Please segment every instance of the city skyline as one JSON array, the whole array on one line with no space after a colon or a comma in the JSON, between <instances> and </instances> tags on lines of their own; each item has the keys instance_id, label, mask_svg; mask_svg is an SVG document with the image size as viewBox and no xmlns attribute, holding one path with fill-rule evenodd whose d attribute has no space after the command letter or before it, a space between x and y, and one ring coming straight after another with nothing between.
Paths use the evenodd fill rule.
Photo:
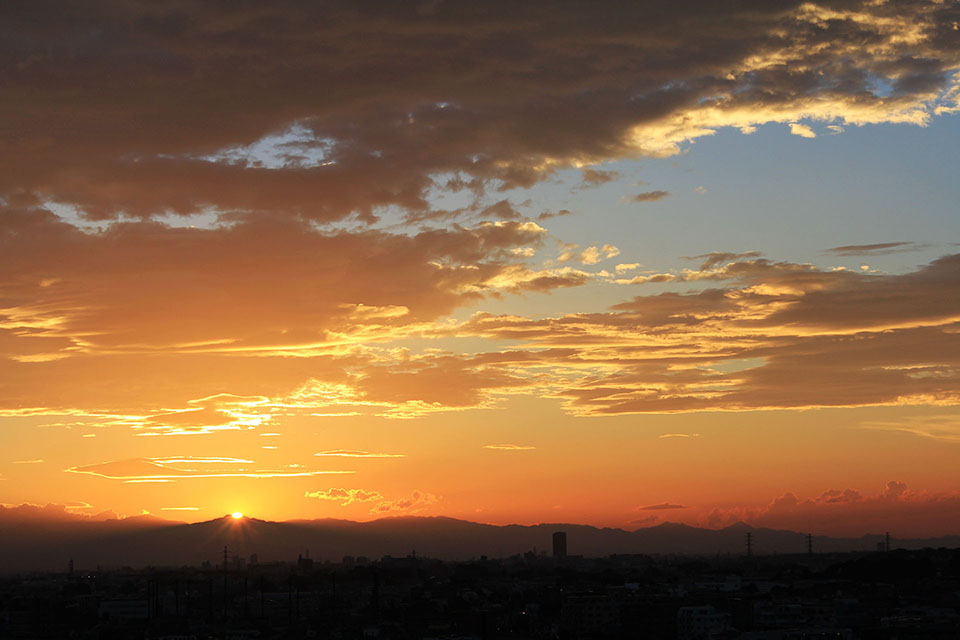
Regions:
<instances>
[{"instance_id":1,"label":"city skyline","mask_svg":"<svg viewBox=\"0 0 960 640\"><path fill-rule=\"evenodd\" d=\"M0 246L0 505L48 505L60 518L150 514L195 523L235 512L267 520L443 516L490 524L566 522L636 530L670 521L718 529L736 522L842 537L889 531L916 538L960 533L960 184L956 179L960 139L960 5L956 1L688 4L409 3L239 4L228 10L185 4L101 0L58 7L41 2L0 7Z\"/></svg>"}]
</instances>

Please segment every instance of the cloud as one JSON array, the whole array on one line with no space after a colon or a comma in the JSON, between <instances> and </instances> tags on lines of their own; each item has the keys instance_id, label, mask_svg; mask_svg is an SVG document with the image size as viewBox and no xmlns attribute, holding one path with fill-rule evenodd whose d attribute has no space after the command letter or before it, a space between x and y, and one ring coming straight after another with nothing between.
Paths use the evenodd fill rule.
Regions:
<instances>
[{"instance_id":1,"label":"cloud","mask_svg":"<svg viewBox=\"0 0 960 640\"><path fill-rule=\"evenodd\" d=\"M457 331L487 338L518 340L525 348L513 350L502 362L517 377L526 369L538 394L560 398L574 415L605 415L631 413L920 404L953 404L960 402L956 335L960 330L960 304L953 293L960 282L960 256L946 256L916 270L901 275L824 271L807 265L746 258L718 261L714 255L703 263L705 269L680 272L674 276L678 281L719 283L723 285L683 293L665 293L635 297L603 313L585 313L537 319L477 314Z\"/></svg>"},{"instance_id":2,"label":"cloud","mask_svg":"<svg viewBox=\"0 0 960 640\"><path fill-rule=\"evenodd\" d=\"M691 438L700 437L699 433L688 434L686 433L666 433L658 436L658 438L662 439L673 438Z\"/></svg>"},{"instance_id":3,"label":"cloud","mask_svg":"<svg viewBox=\"0 0 960 640\"><path fill-rule=\"evenodd\" d=\"M628 197L625 201L633 203L653 202L661 200L669 196L670 192L662 190L655 190L653 191L643 192Z\"/></svg>"},{"instance_id":4,"label":"cloud","mask_svg":"<svg viewBox=\"0 0 960 640\"><path fill-rule=\"evenodd\" d=\"M530 270L512 250L538 244L546 231L532 222L504 221L406 235L369 232L325 234L302 222L247 219L224 229L184 229L149 223L124 223L98 234L86 234L51 214L6 211L0 217L0 247L13 278L6 291L19 303L0 305L0 353L10 358L8 401L0 410L101 418L100 424L133 426L143 434L199 434L267 426L272 416L267 400L315 379L342 385L367 360L381 360L365 347L414 335L460 306L505 293L541 292L588 283L594 275L573 269ZM39 286L52 270L64 275L56 285ZM138 380L136 400L122 390L131 377ZM19 358L40 353L58 356L42 362Z\"/></svg>"},{"instance_id":5,"label":"cloud","mask_svg":"<svg viewBox=\"0 0 960 640\"><path fill-rule=\"evenodd\" d=\"M420 511L439 502L441 498L436 495L418 490L414 490L410 496L394 500L385 500L378 503L371 511L371 513L382 515L398 512L407 513L415 513Z\"/></svg>"},{"instance_id":6,"label":"cloud","mask_svg":"<svg viewBox=\"0 0 960 640\"><path fill-rule=\"evenodd\" d=\"M313 456L328 457L370 458L400 458L407 456L404 454L376 453L358 450L329 450L316 453Z\"/></svg>"},{"instance_id":7,"label":"cloud","mask_svg":"<svg viewBox=\"0 0 960 640\"><path fill-rule=\"evenodd\" d=\"M674 504L665 502L665 503L656 504L642 507L638 508L643 511L660 510L665 510L684 509L688 508L684 505Z\"/></svg>"},{"instance_id":8,"label":"cloud","mask_svg":"<svg viewBox=\"0 0 960 640\"><path fill-rule=\"evenodd\" d=\"M109 479L131 482L150 482L205 478L270 478L303 477L332 474L348 474L354 471L294 471L247 469L232 469L223 465L243 464L252 462L247 460L224 458L179 457L175 458L135 458L73 467L65 470L70 473L93 475Z\"/></svg>"},{"instance_id":9,"label":"cloud","mask_svg":"<svg viewBox=\"0 0 960 640\"><path fill-rule=\"evenodd\" d=\"M925 537L932 531L950 531L960 529L960 493L935 493L911 490L902 481L890 481L876 494L866 494L854 489L830 489L817 496L804 498L788 491L762 508L716 509L700 522L715 527L726 526L740 520L756 526L801 531L812 531L820 535L851 536L892 531L896 537Z\"/></svg>"},{"instance_id":10,"label":"cloud","mask_svg":"<svg viewBox=\"0 0 960 640\"><path fill-rule=\"evenodd\" d=\"M941 415L919 416L910 416L894 420L879 421L877 420L860 422L862 428L902 432L945 442L960 443L960 415L943 414Z\"/></svg>"},{"instance_id":11,"label":"cloud","mask_svg":"<svg viewBox=\"0 0 960 640\"><path fill-rule=\"evenodd\" d=\"M597 264L603 260L612 258L620 254L620 250L616 247L605 243L602 247L592 246L583 251L580 256L582 264L589 265Z\"/></svg>"},{"instance_id":12,"label":"cloud","mask_svg":"<svg viewBox=\"0 0 960 640\"><path fill-rule=\"evenodd\" d=\"M573 212L567 209L561 209L555 212L551 211L545 211L539 214L536 219L539 222L545 221L553 218L572 215Z\"/></svg>"},{"instance_id":13,"label":"cloud","mask_svg":"<svg viewBox=\"0 0 960 640\"><path fill-rule=\"evenodd\" d=\"M756 251L750 251L738 253L730 252L715 251L710 253L693 256L684 256L685 259L692 260L700 260L702 261L699 267L699 271L707 271L723 263L728 263L733 262L747 258L757 258L763 255Z\"/></svg>"},{"instance_id":14,"label":"cloud","mask_svg":"<svg viewBox=\"0 0 960 640\"><path fill-rule=\"evenodd\" d=\"M815 138L816 134L809 126L798 123L790 123L789 125L791 134L805 138Z\"/></svg>"},{"instance_id":15,"label":"cloud","mask_svg":"<svg viewBox=\"0 0 960 640\"><path fill-rule=\"evenodd\" d=\"M919 248L914 242L889 242L887 243L881 243L861 245L848 245L831 248L826 250L825 253L841 256L884 255L912 251Z\"/></svg>"},{"instance_id":16,"label":"cloud","mask_svg":"<svg viewBox=\"0 0 960 640\"><path fill-rule=\"evenodd\" d=\"M25 503L16 506L0 504L0 522L46 522L69 521L101 521L118 519L118 515L110 510L95 514L89 514L75 513L79 510L86 510L93 507L85 502L67 504L47 504L43 506Z\"/></svg>"},{"instance_id":17,"label":"cloud","mask_svg":"<svg viewBox=\"0 0 960 640\"><path fill-rule=\"evenodd\" d=\"M818 121L838 126L882 122L925 123L932 115L956 108L951 75L959 58L950 27L956 20L951 3L918 1L906 6L861 2L841 6L798 3L737 7L707 3L652 11L644 4L625 4L600 12L575 4L559 7L539 3L482 12L469 5L447 4L428 16L409 5L385 12L344 2L305 5L288 0L237 9L228 25L215 9L93 0L82 13L68 12L52 20L40 7L5 9L1 19L17 37L7 51L14 73L4 82L4 121L11 123L10 155L0 167L0 197L9 202L59 201L73 203L94 218L192 213L206 209L281 212L322 221L341 220L353 215L369 221L385 206L427 211L430 190L451 184L450 189L528 186L552 176L558 168L581 167L638 155L669 155L724 126L749 131L766 122ZM64 94L71 95L71 110L62 109ZM262 36L264 24L274 25L267 40ZM356 38L374 28L377 38ZM438 50L447 63L435 64ZM324 64L317 63L320 42Z\"/></svg>"},{"instance_id":18,"label":"cloud","mask_svg":"<svg viewBox=\"0 0 960 640\"><path fill-rule=\"evenodd\" d=\"M1 416L64 415L94 425L176 436L265 429L285 415L381 415L399 417L494 406L506 393L536 393L561 399L577 415L955 401L950 259L900 276L819 272L808 265L772 262L747 253L703 258L705 267L614 279L607 273L526 263L550 236L509 193L556 179L559 171L578 169L588 184L615 178L604 162L680 153L696 140L730 127L746 132L766 123L812 123L829 128L891 122L921 125L956 105L958 53L950 3L769 4L739 8L709 3L651 11L642 2L602 10L528 3L505 12L449 3L424 16L412 4L385 9L285 1L238 8L227 22L213 9L93 0L83 10L50 16L40 4L0 10L0 21L17 37L6 44L11 73L0 90L9 153L0 158L0 252L4 257L3 297L0 301ZM637 298L602 312L532 319L478 316L464 323L448 319L485 300L612 282L617 284L690 283L699 290ZM398 342L451 337L523 341L477 353L406 352ZM589 264L609 253L599 244L569 255ZM634 195L640 203L668 196L666 190ZM739 360L756 364L733 372L726 367ZM569 212L563 209L538 215L540 222ZM837 357L835 372L817 365Z\"/></svg>"},{"instance_id":19,"label":"cloud","mask_svg":"<svg viewBox=\"0 0 960 640\"><path fill-rule=\"evenodd\" d=\"M32 460L25 460L13 461L12 464L39 464L44 462L44 460L40 459L36 459Z\"/></svg>"},{"instance_id":20,"label":"cloud","mask_svg":"<svg viewBox=\"0 0 960 640\"><path fill-rule=\"evenodd\" d=\"M341 506L347 506L354 503L381 500L383 496L379 492L370 490L358 489L330 488L332 489L320 490L312 492L305 492L304 497L341 502Z\"/></svg>"},{"instance_id":21,"label":"cloud","mask_svg":"<svg viewBox=\"0 0 960 640\"><path fill-rule=\"evenodd\" d=\"M488 449L510 451L523 451L536 450L538 447L526 445L504 444L493 444L489 445L484 445L483 448Z\"/></svg>"},{"instance_id":22,"label":"cloud","mask_svg":"<svg viewBox=\"0 0 960 640\"><path fill-rule=\"evenodd\" d=\"M614 180L620 176L619 172L610 170L600 170L588 168L581 169L582 177L582 183L584 187L589 187L598 186Z\"/></svg>"}]
</instances>

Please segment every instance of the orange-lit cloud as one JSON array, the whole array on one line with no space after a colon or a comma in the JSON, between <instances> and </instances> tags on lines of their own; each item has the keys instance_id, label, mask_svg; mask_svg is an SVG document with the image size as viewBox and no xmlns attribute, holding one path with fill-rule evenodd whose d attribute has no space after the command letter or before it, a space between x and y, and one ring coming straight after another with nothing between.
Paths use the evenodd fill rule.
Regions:
<instances>
[{"instance_id":1,"label":"orange-lit cloud","mask_svg":"<svg viewBox=\"0 0 960 640\"><path fill-rule=\"evenodd\" d=\"M910 416L895 420L880 421L882 420L867 421L860 424L863 428L902 432L946 442L960 443L960 416L954 415L931 415L929 416Z\"/></svg>"},{"instance_id":2,"label":"orange-lit cloud","mask_svg":"<svg viewBox=\"0 0 960 640\"><path fill-rule=\"evenodd\" d=\"M516 431L495 431L469 412L548 402L571 422L605 416L842 407L960 404L960 255L888 274L880 257L932 248L922 237L855 235L813 247L821 259L871 256L869 264L816 266L740 249L766 246L732 230L722 246L677 247L693 261L673 264L642 213L711 206L723 189L710 176L647 183L631 175L631 163L686 154L697 141L726 129L737 140L769 124L793 148L822 148L872 123L926 124L960 109L960 52L955 1L730 3L571 5L519 3L360 6L348 1L252 3L224 13L208 6L92 0L52 14L40 3L0 4L6 72L0 91L0 420L72 440L82 451L36 446L40 435L12 436L9 473L18 492L33 489L23 478L65 468L93 485L171 491L161 504L209 504L174 491L188 478L298 478L325 474L284 455L316 453L333 467L354 458L409 458L400 464L362 463L369 472L404 470L401 490L371 476L371 489L330 489L309 505L336 510L335 501L364 502L376 515L441 510L438 495L409 489L424 485L455 500L435 479L440 465L421 426L439 419L483 433L465 441L471 455L489 462L495 451L523 451L548 441L545 413L518 418ZM928 446L956 441L956 423L945 417L871 416L856 434L894 438L899 431ZM693 450L723 440L698 424L646 422L635 419L652 448ZM549 451L505 457L513 464L556 464L581 430L569 429ZM670 498L693 504L687 493L627 499L625 509ZM169 452L227 452L248 458L171 457ZM613 238L604 236L619 207L625 214Z\"/></svg>"},{"instance_id":3,"label":"orange-lit cloud","mask_svg":"<svg viewBox=\"0 0 960 640\"><path fill-rule=\"evenodd\" d=\"M417 325L416 336L468 336L515 345L501 350L466 354L431 350L419 353L360 343L343 352L290 359L260 352L254 355L181 354L175 359L130 354L74 356L46 363L12 364L8 389L20 408L47 402L52 388L63 385L57 397L89 407L85 411L68 406L59 411L88 417L90 424L131 427L143 434L186 434L266 427L281 414L357 415L370 412L400 419L440 411L490 407L507 395L521 393L549 394L562 400L568 411L580 415L717 410L946 403L957 403L957 334L960 330L960 304L954 294L960 283L960 257L946 256L916 270L900 275L821 270L811 266L754 257L754 253L703 255L700 267L670 274L675 280L713 288L638 296L604 313L585 313L539 319L479 313L464 323L432 322ZM103 380L130 378L129 365L136 365L153 391L167 391L166 409L145 414L97 413L127 409L107 386L80 397L86 386L73 383L89 363L98 362ZM239 394L213 393L197 400L184 395L183 379L192 380L191 391L236 388ZM58 413L57 407L36 408L36 413ZM181 408L170 408L177 394L182 398Z\"/></svg>"},{"instance_id":4,"label":"orange-lit cloud","mask_svg":"<svg viewBox=\"0 0 960 640\"><path fill-rule=\"evenodd\" d=\"M326 490L321 490L305 493L304 497L340 502L342 507L358 502L367 502L380 500L384 497L377 491L358 489L331 488Z\"/></svg>"},{"instance_id":5,"label":"orange-lit cloud","mask_svg":"<svg viewBox=\"0 0 960 640\"><path fill-rule=\"evenodd\" d=\"M707 260L699 270L682 272L675 276L689 282L729 282L725 287L636 297L607 313L579 314L536 320L479 313L459 330L486 337L519 341L525 346L494 357L464 359L519 374L523 369L540 377L530 381L564 399L569 410L582 415L627 413L943 403L959 402L957 368L960 356L956 335L960 328L960 299L953 294L960 285L960 256L947 256L908 274L894 275L825 271L806 265L742 258L727 262Z\"/></svg>"},{"instance_id":6,"label":"orange-lit cloud","mask_svg":"<svg viewBox=\"0 0 960 640\"><path fill-rule=\"evenodd\" d=\"M484 445L483 448L488 449L508 451L526 451L535 450L536 446L509 444L492 444L490 445Z\"/></svg>"},{"instance_id":7,"label":"orange-lit cloud","mask_svg":"<svg viewBox=\"0 0 960 640\"><path fill-rule=\"evenodd\" d=\"M171 459L141 458L106 462L69 468L66 472L92 475L114 480L121 480L129 482L170 481L182 479L209 478L284 478L305 477L332 474L348 474L354 471L305 470L301 471L247 469L249 468L231 469L222 465L250 463L252 461L236 459L218 459L186 457ZM203 465L220 466L220 469L203 467L197 468L192 465Z\"/></svg>"},{"instance_id":8,"label":"orange-lit cloud","mask_svg":"<svg viewBox=\"0 0 960 640\"><path fill-rule=\"evenodd\" d=\"M384 500L380 502L371 509L371 513L379 515L384 515L398 512L407 513L416 513L437 503L441 500L440 496L418 490L414 490L410 496L393 500Z\"/></svg>"},{"instance_id":9,"label":"orange-lit cloud","mask_svg":"<svg viewBox=\"0 0 960 640\"><path fill-rule=\"evenodd\" d=\"M370 458L402 458L407 456L403 454L377 453L357 450L344 450L334 450L322 451L314 454L315 456L326 457Z\"/></svg>"}]
</instances>

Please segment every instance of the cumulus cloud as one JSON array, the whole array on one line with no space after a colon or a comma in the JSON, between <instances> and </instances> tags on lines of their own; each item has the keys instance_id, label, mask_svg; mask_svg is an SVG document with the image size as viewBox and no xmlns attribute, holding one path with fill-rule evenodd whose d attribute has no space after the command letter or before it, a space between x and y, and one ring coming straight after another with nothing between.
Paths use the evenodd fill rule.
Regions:
<instances>
[{"instance_id":1,"label":"cumulus cloud","mask_svg":"<svg viewBox=\"0 0 960 640\"><path fill-rule=\"evenodd\" d=\"M789 491L760 508L715 509L702 520L701 524L717 527L727 526L738 521L744 521L755 526L804 531L812 530L821 535L851 536L892 531L899 537L916 537L928 535L930 531L951 531L960 528L960 493L934 493L909 489L904 481L889 481L878 493L866 494L854 489L830 489L817 496L802 498Z\"/></svg>"},{"instance_id":2,"label":"cumulus cloud","mask_svg":"<svg viewBox=\"0 0 960 640\"><path fill-rule=\"evenodd\" d=\"M605 243L602 247L593 246L589 247L581 253L580 258L582 263L586 265L591 265L599 263L603 260L613 258L620 254L620 250L616 247Z\"/></svg>"},{"instance_id":3,"label":"cumulus cloud","mask_svg":"<svg viewBox=\"0 0 960 640\"><path fill-rule=\"evenodd\" d=\"M75 512L93 508L87 502L80 503L60 504L50 503L42 506L33 504L25 503L16 506L12 505L0 504L0 522L10 523L25 522L89 521L118 520L118 515L112 511L106 511L95 514L85 514Z\"/></svg>"},{"instance_id":4,"label":"cumulus cloud","mask_svg":"<svg viewBox=\"0 0 960 640\"><path fill-rule=\"evenodd\" d=\"M354 503L363 502L368 502L382 499L382 495L377 491L351 488L352 489L336 488L331 488L326 490L320 490L312 492L305 492L304 497L332 501L338 501L344 507Z\"/></svg>"},{"instance_id":5,"label":"cumulus cloud","mask_svg":"<svg viewBox=\"0 0 960 640\"><path fill-rule=\"evenodd\" d=\"M790 134L805 138L816 138L816 133L807 125L799 123L790 123Z\"/></svg>"},{"instance_id":6,"label":"cumulus cloud","mask_svg":"<svg viewBox=\"0 0 960 640\"><path fill-rule=\"evenodd\" d=\"M410 496L393 500L385 500L378 503L371 511L371 513L382 515L397 513L416 513L437 503L440 501L440 497L436 495L418 490L414 490Z\"/></svg>"}]
</instances>

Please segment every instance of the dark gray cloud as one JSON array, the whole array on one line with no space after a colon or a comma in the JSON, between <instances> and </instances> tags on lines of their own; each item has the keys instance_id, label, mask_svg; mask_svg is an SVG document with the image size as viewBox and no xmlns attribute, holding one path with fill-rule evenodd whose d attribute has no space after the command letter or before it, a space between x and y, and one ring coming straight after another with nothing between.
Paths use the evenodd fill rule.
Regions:
<instances>
[{"instance_id":1,"label":"dark gray cloud","mask_svg":"<svg viewBox=\"0 0 960 640\"><path fill-rule=\"evenodd\" d=\"M858 245L848 245L831 248L826 250L825 253L841 256L856 256L879 255L885 255L912 251L921 248L912 242L890 242L886 243L881 243Z\"/></svg>"},{"instance_id":2,"label":"dark gray cloud","mask_svg":"<svg viewBox=\"0 0 960 640\"><path fill-rule=\"evenodd\" d=\"M477 188L530 186L562 167L645 154L665 154L719 126L749 127L767 121L792 122L808 117L847 123L924 121L958 61L957 4L922 0L886 4L836 0L815 5L797 1L721 3L569 3L445 2L426 12L413 3L324 2L237 3L230 9L183 1L103 0L56 2L40 0L0 5L0 137L7 151L0 160L0 196L10 205L32 205L43 199L70 202L97 218L192 212L202 208L291 212L317 220L337 220L354 213L368 220L381 205L427 210L426 193L455 176ZM279 164L264 163L244 148L267 135L283 133L296 125L300 138L284 140ZM889 95L875 89L880 79L893 87Z\"/></svg>"},{"instance_id":3,"label":"dark gray cloud","mask_svg":"<svg viewBox=\"0 0 960 640\"><path fill-rule=\"evenodd\" d=\"M688 508L684 505L675 504L669 503L661 503L642 507L639 509L645 511L662 510L666 510L683 509Z\"/></svg>"}]
</instances>

